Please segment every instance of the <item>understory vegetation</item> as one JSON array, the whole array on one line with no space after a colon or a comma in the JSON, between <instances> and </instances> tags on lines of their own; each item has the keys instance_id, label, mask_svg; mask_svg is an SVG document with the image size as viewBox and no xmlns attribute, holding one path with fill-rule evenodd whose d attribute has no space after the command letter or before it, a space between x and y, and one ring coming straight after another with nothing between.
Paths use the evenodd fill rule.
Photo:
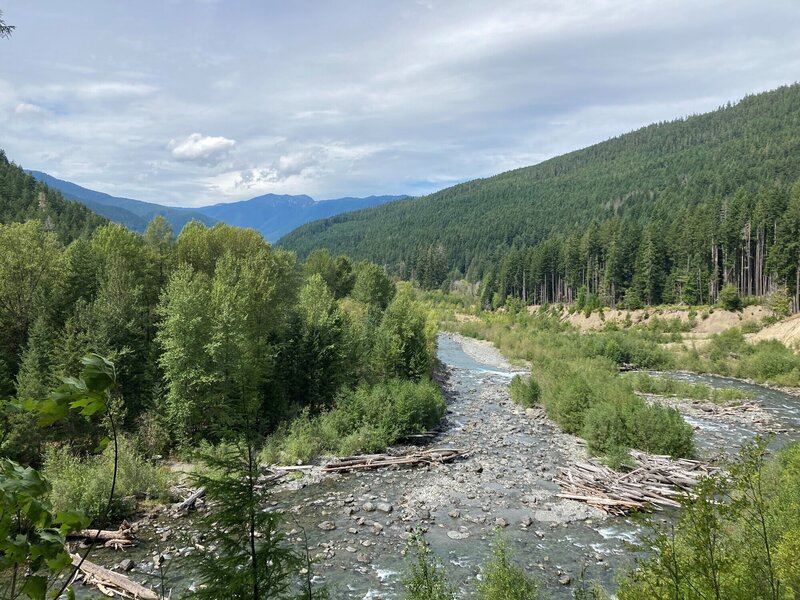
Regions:
<instances>
[{"instance_id":1,"label":"understory vegetation","mask_svg":"<svg viewBox=\"0 0 800 600\"><path fill-rule=\"evenodd\" d=\"M533 315L522 312L515 314L484 313L480 321L471 321L452 325L463 334L493 341L506 356L531 363L531 380L512 380L511 394L515 400L525 405L541 402L550 417L565 431L586 438L591 452L606 456L613 464L622 461L630 448L679 457L691 456L694 450L692 430L675 409L647 403L635 394L633 386L618 374L620 363L630 363L647 368L664 369L671 367L673 359L670 353L645 336L634 336L622 331L611 331L593 335L584 335L569 329L550 314Z\"/></svg>"},{"instance_id":2,"label":"understory vegetation","mask_svg":"<svg viewBox=\"0 0 800 600\"><path fill-rule=\"evenodd\" d=\"M677 353L677 363L682 369L703 373L711 373L729 376L782 386L800 387L800 355L777 340L762 340L754 344L747 342L740 328L732 328L713 336L707 346L699 348L687 341L688 349Z\"/></svg>"},{"instance_id":3,"label":"understory vegetation","mask_svg":"<svg viewBox=\"0 0 800 600\"><path fill-rule=\"evenodd\" d=\"M766 460L765 445L762 441L744 447L740 453L740 460L729 468L728 472L706 479L696 491L696 496L687 499L675 525L656 522L652 534L642 545L655 551L639 561L638 568L622 576L617 596L622 600L669 600L677 598L714 598L736 600L789 600L800 596L800 492L800 443L790 446L771 459Z\"/></svg>"},{"instance_id":4,"label":"understory vegetation","mask_svg":"<svg viewBox=\"0 0 800 600\"><path fill-rule=\"evenodd\" d=\"M280 460L310 460L319 453L376 452L402 436L426 431L444 415L444 399L432 379L436 324L408 286L394 283L380 266L316 252L300 265L293 254L270 247L256 231L190 222L175 239L165 219L158 217L141 236L116 224L99 225L91 234L72 229L59 234L40 220L0 225L0 398L13 398L0 404L0 465L6 479L0 487L0 534L8 537L0 557L0 590L8 584L11 597L43 598L48 588L66 586L55 579L71 562L64 548L64 536L78 527L115 525L133 515L140 501L165 501L169 495L169 475L160 463L165 454L197 458L208 464L195 475L215 510L207 524L207 539L219 550L196 566L204 597L270 597L323 598L324 590L314 582L309 558L278 534L280 515L265 515L260 507L266 502L259 457Z\"/></svg>"},{"instance_id":5,"label":"understory vegetation","mask_svg":"<svg viewBox=\"0 0 800 600\"><path fill-rule=\"evenodd\" d=\"M476 589L477 600L538 600L540 596L536 579L517 565L501 534L497 533L492 543L492 554L481 568L481 577ZM413 554L404 583L406 592L403 600L454 600L459 596L447 579L445 569L426 543L423 533L418 531L411 540L410 545Z\"/></svg>"},{"instance_id":6,"label":"understory vegetation","mask_svg":"<svg viewBox=\"0 0 800 600\"><path fill-rule=\"evenodd\" d=\"M336 400L334 407L319 415L313 416L305 412L271 437L261 454L262 461L269 464L294 464L297 460L306 463L320 454L348 455L379 452L404 436L428 430L438 424L445 412L445 403L437 384L428 379L418 382L396 379L392 379L373 386L344 391Z\"/></svg>"},{"instance_id":7,"label":"understory vegetation","mask_svg":"<svg viewBox=\"0 0 800 600\"><path fill-rule=\"evenodd\" d=\"M701 383L691 383L668 377L656 377L643 372L636 372L624 376L632 385L635 391L646 394L675 397L685 399L710 401L714 403L723 404L740 400L750 399L752 395L744 390L733 388L717 388Z\"/></svg>"}]
</instances>

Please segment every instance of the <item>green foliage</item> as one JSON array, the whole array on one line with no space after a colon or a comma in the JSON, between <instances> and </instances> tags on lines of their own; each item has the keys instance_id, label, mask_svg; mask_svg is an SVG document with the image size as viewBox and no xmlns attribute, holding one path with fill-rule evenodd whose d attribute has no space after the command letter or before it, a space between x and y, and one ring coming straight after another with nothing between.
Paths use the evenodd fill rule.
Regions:
<instances>
[{"instance_id":1,"label":"green foliage","mask_svg":"<svg viewBox=\"0 0 800 600\"><path fill-rule=\"evenodd\" d=\"M783 287L767 295L767 305L774 313L780 317L785 317L791 314L792 302L787 289Z\"/></svg>"},{"instance_id":2,"label":"green foliage","mask_svg":"<svg viewBox=\"0 0 800 600\"><path fill-rule=\"evenodd\" d=\"M529 576L518 566L513 563L513 559L504 540L498 533L492 545L492 556L489 562L482 568L482 578L478 588L478 597L482 600L535 600L540 598L535 579Z\"/></svg>"},{"instance_id":3,"label":"green foliage","mask_svg":"<svg viewBox=\"0 0 800 600\"><path fill-rule=\"evenodd\" d=\"M394 285L383 269L377 265L363 260L355 266L355 279L352 291L352 297L359 302L383 310L388 306L395 293Z\"/></svg>"},{"instance_id":4,"label":"green foliage","mask_svg":"<svg viewBox=\"0 0 800 600\"><path fill-rule=\"evenodd\" d=\"M748 344L739 328L733 328L712 337L707 348L693 356L691 354L682 356L679 362L681 367L703 372L710 372L785 386L800 386L800 357L780 342L776 340L762 340L755 344Z\"/></svg>"},{"instance_id":5,"label":"green foliage","mask_svg":"<svg viewBox=\"0 0 800 600\"><path fill-rule=\"evenodd\" d=\"M438 424L445 412L445 404L438 386L428 378L415 382L399 379L392 379L372 386L362 386L353 391L342 391L332 409L315 417L306 412L292 422L285 432L279 432L274 437L273 444L268 444L264 459L269 462L282 461L309 461L318 455L326 452L349 456L361 452L378 452L404 436L423 432Z\"/></svg>"},{"instance_id":6,"label":"green foliage","mask_svg":"<svg viewBox=\"0 0 800 600\"><path fill-rule=\"evenodd\" d=\"M718 302L720 307L726 310L733 311L741 311L743 306L741 298L736 287L732 284L727 284L722 289L719 295Z\"/></svg>"},{"instance_id":7,"label":"green foliage","mask_svg":"<svg viewBox=\"0 0 800 600\"><path fill-rule=\"evenodd\" d=\"M617 364L630 362L647 368L668 368L674 364L670 353L649 338L655 334L646 328L604 331L590 334L580 334L568 329L555 318L547 314L527 315L485 315L481 321L459 324L458 329L464 334L492 340L506 356L531 361L540 393L539 398L547 413L564 431L586 437L591 452L604 455L612 462L618 464L625 461L629 448L677 456L691 456L694 450L692 429L675 410L647 404L635 395L629 379L619 376ZM523 395L522 379L512 383L512 394Z\"/></svg>"},{"instance_id":8,"label":"green foliage","mask_svg":"<svg viewBox=\"0 0 800 600\"><path fill-rule=\"evenodd\" d=\"M795 443L769 462L765 458L765 443L760 441L742 448L739 461L729 469L729 475L718 475L703 481L695 491L695 496L686 499L676 524L653 524L654 534L642 544L655 550L646 558L640 559L638 567L623 578L617 595L622 600L664 600L678 598L766 599L775 600L794 598L799 592L796 566L800 558L800 547L797 543L800 526L800 447Z\"/></svg>"},{"instance_id":9,"label":"green foliage","mask_svg":"<svg viewBox=\"0 0 800 600\"><path fill-rule=\"evenodd\" d=\"M215 510L202 519L206 542L215 550L194 555L201 585L195 595L205 599L234 598L257 600L264 598L291 598L310 600L327 598L324 589L316 589L311 582L313 575L309 569L305 580L300 579L300 570L312 566L306 557L291 546L280 529L282 514L262 508L267 504L269 491L267 486L259 484L260 470L252 439L243 437L221 446L215 451L197 456L209 467L203 472L194 473L195 485L205 487L207 497L213 501ZM249 416L245 415L240 425L246 430L250 429ZM300 593L295 593L296 587L303 587Z\"/></svg>"},{"instance_id":10,"label":"green foliage","mask_svg":"<svg viewBox=\"0 0 800 600\"><path fill-rule=\"evenodd\" d=\"M71 564L71 560L65 548L65 535L88 526L88 519L79 514L65 512L57 514L49 502L50 485L39 471L0 457L0 594L5 598L16 598L22 595L35 600L44 600L47 591L48 574L59 572Z\"/></svg>"},{"instance_id":11,"label":"green foliage","mask_svg":"<svg viewBox=\"0 0 800 600\"><path fill-rule=\"evenodd\" d=\"M520 375L515 375L511 381L509 390L512 400L517 403L527 407L532 407L538 403L541 395L541 389L536 380L531 377L524 379Z\"/></svg>"},{"instance_id":12,"label":"green foliage","mask_svg":"<svg viewBox=\"0 0 800 600\"><path fill-rule=\"evenodd\" d=\"M734 285L739 296L765 296L774 283L786 287L798 310L800 261L800 165L793 158L797 149L798 125L794 118L800 87L796 84L744 99L710 113L650 126L533 166L453 186L430 195L363 210L304 225L283 238L280 243L304 256L321 246L359 259L369 258L403 277L416 265L424 288L432 285L427 276L432 247L447 261L437 273L457 271L483 283L481 298L483 307L502 306L512 296L531 304L578 301L577 310L588 313L604 304L632 309L663 302L686 305L715 303L723 283Z\"/></svg>"},{"instance_id":13,"label":"green foliage","mask_svg":"<svg viewBox=\"0 0 800 600\"><path fill-rule=\"evenodd\" d=\"M397 296L387 308L376 334L375 350L376 354L376 372L382 378L399 377L417 380L429 374L432 362L435 325L429 323L427 313L411 297L407 292Z\"/></svg>"},{"instance_id":14,"label":"green foliage","mask_svg":"<svg viewBox=\"0 0 800 600\"><path fill-rule=\"evenodd\" d=\"M409 542L410 549L414 554L404 581L405 592L403 596L403 600L454 600L456 596L455 591L448 583L441 564L433 554L425 540L422 532L417 531Z\"/></svg>"},{"instance_id":15,"label":"green foliage","mask_svg":"<svg viewBox=\"0 0 800 600\"><path fill-rule=\"evenodd\" d=\"M666 376L662 377L655 377L642 372L627 374L626 378L630 381L636 391L646 394L675 397L694 400L708 400L715 403L723 404L734 401L750 399L752 395L747 391L735 388L714 388L708 385L700 383L689 383Z\"/></svg>"},{"instance_id":16,"label":"green foliage","mask_svg":"<svg viewBox=\"0 0 800 600\"><path fill-rule=\"evenodd\" d=\"M131 517L135 508L137 498L148 498L162 501L167 499L169 491L169 474L161 467L152 463L138 453L128 439L120 437L118 441L118 459L115 498L107 515L105 511L114 478L114 446L108 446L101 454L84 457L76 456L69 447L49 447L45 454L43 474L52 486L51 501L56 512L78 512L86 515L98 525L117 522L122 519Z\"/></svg>"}]
</instances>

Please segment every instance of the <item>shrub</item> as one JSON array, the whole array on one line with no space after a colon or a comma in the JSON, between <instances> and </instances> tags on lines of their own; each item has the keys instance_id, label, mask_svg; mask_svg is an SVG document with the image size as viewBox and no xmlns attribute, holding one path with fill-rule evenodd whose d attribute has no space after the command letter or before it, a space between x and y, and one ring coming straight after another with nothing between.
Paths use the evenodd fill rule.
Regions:
<instances>
[{"instance_id":1,"label":"shrub","mask_svg":"<svg viewBox=\"0 0 800 600\"><path fill-rule=\"evenodd\" d=\"M760 322L752 319L743 322L740 327L743 334L748 334L755 333L759 331L763 328L763 324Z\"/></svg>"},{"instance_id":2,"label":"shrub","mask_svg":"<svg viewBox=\"0 0 800 600\"><path fill-rule=\"evenodd\" d=\"M541 395L541 389L538 383L531 377L524 379L517 374L511 379L510 390L510 394L513 401L527 407L531 407L537 404Z\"/></svg>"},{"instance_id":3,"label":"shrub","mask_svg":"<svg viewBox=\"0 0 800 600\"><path fill-rule=\"evenodd\" d=\"M154 411L148 411L137 417L137 427L136 432L133 438L134 445L137 451L146 457L151 458L159 455L163 456L167 453L170 447L171 439L170 432L163 419Z\"/></svg>"},{"instance_id":4,"label":"shrub","mask_svg":"<svg viewBox=\"0 0 800 600\"><path fill-rule=\"evenodd\" d=\"M636 391L647 394L676 397L697 400L708 400L721 403L751 398L751 394L743 390L735 388L722 388L718 389L701 383L691 383L667 377L654 377L642 372L627 374L626 379L630 381Z\"/></svg>"},{"instance_id":5,"label":"shrub","mask_svg":"<svg viewBox=\"0 0 800 600\"><path fill-rule=\"evenodd\" d=\"M724 309L730 311L741 311L743 306L742 301L736 288L733 284L726 284L719 293L718 302L719 306Z\"/></svg>"},{"instance_id":6,"label":"shrub","mask_svg":"<svg viewBox=\"0 0 800 600\"><path fill-rule=\"evenodd\" d=\"M691 426L685 422L680 414L676 409L657 404L643 405L631 413L628 428L630 446L653 454L668 454L674 457L691 457L694 452L693 431Z\"/></svg>"},{"instance_id":7,"label":"shrub","mask_svg":"<svg viewBox=\"0 0 800 600\"><path fill-rule=\"evenodd\" d=\"M767 306L777 315L783 317L789 316L791 313L791 299L786 288L781 288L768 295L767 302Z\"/></svg>"},{"instance_id":8,"label":"shrub","mask_svg":"<svg viewBox=\"0 0 800 600\"><path fill-rule=\"evenodd\" d=\"M618 455L621 449L634 448L647 452L658 454L668 454L675 457L687 457L693 454L694 449L692 428L683 419L677 410L656 404L649 405L640 399L634 397L625 401L605 402L595 405L586 412L582 435L587 441L590 451L597 454Z\"/></svg>"},{"instance_id":9,"label":"shrub","mask_svg":"<svg viewBox=\"0 0 800 600\"><path fill-rule=\"evenodd\" d=\"M492 557L482 570L482 578L478 588L478 598L485 600L538 600L539 595L535 579L526 575L523 569L513 563L504 539L498 535L492 545Z\"/></svg>"},{"instance_id":10,"label":"shrub","mask_svg":"<svg viewBox=\"0 0 800 600\"><path fill-rule=\"evenodd\" d=\"M104 513L112 485L113 469L113 446L109 445L101 454L82 458L75 456L68 447L50 447L46 452L43 473L52 485L51 500L55 512L77 511L82 512L95 521L97 525L106 525L98 520ZM169 476L166 470L149 462L134 450L133 443L120 436L118 468L115 496L107 521L114 521L129 516L135 507L135 496L140 495L161 500L168 498Z\"/></svg>"},{"instance_id":11,"label":"shrub","mask_svg":"<svg viewBox=\"0 0 800 600\"><path fill-rule=\"evenodd\" d=\"M763 340L753 347L751 352L742 358L737 375L743 377L766 381L773 381L795 370L800 370L800 358L780 342L776 340Z\"/></svg>"},{"instance_id":12,"label":"shrub","mask_svg":"<svg viewBox=\"0 0 800 600\"><path fill-rule=\"evenodd\" d=\"M623 449L631 448L629 430L630 414L634 409L635 399L631 399L626 403L604 402L594 405L586 411L581 436L587 440L589 451L594 454L617 454Z\"/></svg>"},{"instance_id":13,"label":"shrub","mask_svg":"<svg viewBox=\"0 0 800 600\"><path fill-rule=\"evenodd\" d=\"M372 386L362 386L354 390L346 390L338 395L335 405L331 410L313 418L305 411L291 423L285 431L272 436L262 452L263 459L269 462L308 462L320 454L328 452L347 455L362 452L376 452L382 450L398 439L411 434L421 433L435 426L442 418L446 409L445 403L437 384L426 378L418 382L394 379Z\"/></svg>"},{"instance_id":14,"label":"shrub","mask_svg":"<svg viewBox=\"0 0 800 600\"><path fill-rule=\"evenodd\" d=\"M440 563L433 555L421 532L417 531L408 544L413 552L413 561L410 566L409 572L404 582L405 591L404 600L454 600L455 592L447 581Z\"/></svg>"}]
</instances>

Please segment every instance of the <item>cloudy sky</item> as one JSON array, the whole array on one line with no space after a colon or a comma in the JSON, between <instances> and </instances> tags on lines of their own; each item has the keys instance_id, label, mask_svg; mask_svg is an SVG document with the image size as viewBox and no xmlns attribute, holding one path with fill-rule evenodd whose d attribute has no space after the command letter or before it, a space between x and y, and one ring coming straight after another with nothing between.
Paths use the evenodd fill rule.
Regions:
<instances>
[{"instance_id":1,"label":"cloudy sky","mask_svg":"<svg viewBox=\"0 0 800 600\"><path fill-rule=\"evenodd\" d=\"M251 0L140 0L133 2L38 0L0 0L4 21L17 27L11 39L0 39L0 145L14 162L107 193L184 206L244 199L265 193L306 193L320 199L347 195L422 194L461 181L531 164L653 122L709 110L742 96L800 80L800 1L796 0L419 0L303 0L274 2Z\"/></svg>"}]
</instances>

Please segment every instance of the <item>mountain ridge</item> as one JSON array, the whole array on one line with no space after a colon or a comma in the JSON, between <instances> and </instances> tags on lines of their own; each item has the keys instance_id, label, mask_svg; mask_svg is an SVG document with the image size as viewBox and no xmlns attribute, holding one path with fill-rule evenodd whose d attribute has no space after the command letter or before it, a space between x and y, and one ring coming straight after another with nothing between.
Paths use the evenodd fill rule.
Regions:
<instances>
[{"instance_id":1,"label":"mountain ridge","mask_svg":"<svg viewBox=\"0 0 800 600\"><path fill-rule=\"evenodd\" d=\"M268 241L272 242L304 223L344 212L378 205L409 197L401 195L376 195L365 197L345 197L326 200L316 200L307 195L293 195L267 194L244 200L226 203L218 203L201 207L172 207L134 199L114 196L75 184L40 171L31 170L27 172L39 181L60 192L66 199L81 203L94 212L112 221L118 222L138 232L143 232L150 220L159 214L168 220L176 234L191 220L199 220L209 227L220 221L235 226L258 229Z\"/></svg>"},{"instance_id":2,"label":"mountain ridge","mask_svg":"<svg viewBox=\"0 0 800 600\"><path fill-rule=\"evenodd\" d=\"M319 246L358 259L367 259L396 268L401 275L403 266L412 266L427 246L442 245L449 267L465 272L476 262L486 262L500 248L535 244L551 236L576 232L594 222L618 216L642 221L669 216L678 208L694 205L711 198L728 198L739 188L756 187L773 180L792 181L800 175L800 85L796 84L745 97L711 112L656 123L533 165L462 183L432 194L306 224L280 239L278 243L303 257Z\"/></svg>"}]
</instances>

